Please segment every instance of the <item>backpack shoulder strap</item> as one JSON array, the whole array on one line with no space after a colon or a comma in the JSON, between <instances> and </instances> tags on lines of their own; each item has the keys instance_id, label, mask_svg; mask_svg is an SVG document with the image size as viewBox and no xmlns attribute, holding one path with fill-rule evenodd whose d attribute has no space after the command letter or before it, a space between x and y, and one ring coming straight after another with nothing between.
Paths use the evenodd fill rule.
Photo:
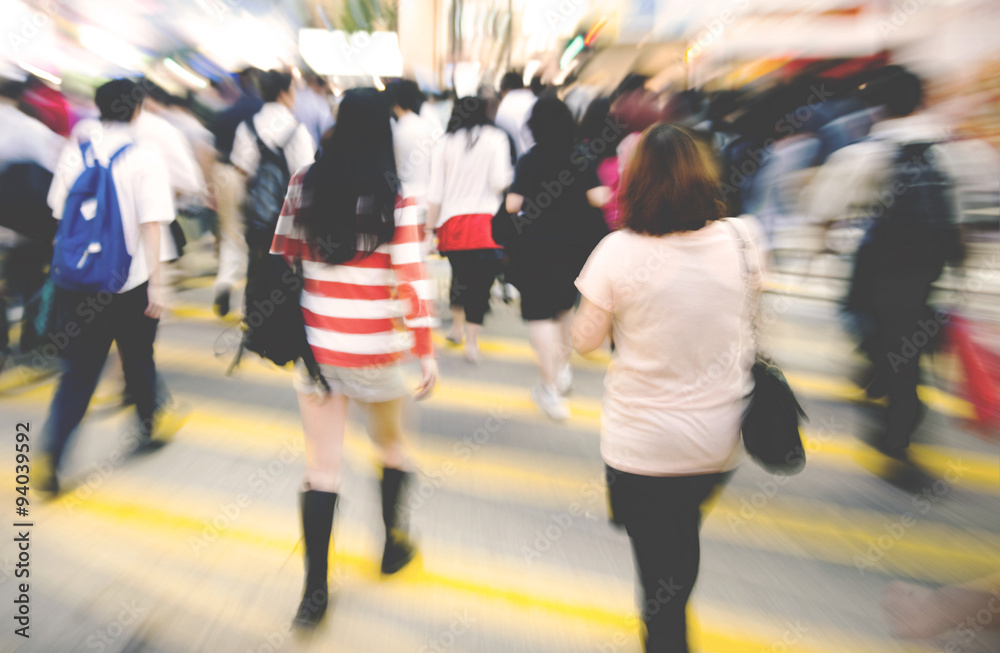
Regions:
<instances>
[{"instance_id":1,"label":"backpack shoulder strap","mask_svg":"<svg viewBox=\"0 0 1000 653\"><path fill-rule=\"evenodd\" d=\"M129 148L134 144L130 142L131 143L127 143L121 147L110 157L109 162L109 167Z\"/></svg>"}]
</instances>

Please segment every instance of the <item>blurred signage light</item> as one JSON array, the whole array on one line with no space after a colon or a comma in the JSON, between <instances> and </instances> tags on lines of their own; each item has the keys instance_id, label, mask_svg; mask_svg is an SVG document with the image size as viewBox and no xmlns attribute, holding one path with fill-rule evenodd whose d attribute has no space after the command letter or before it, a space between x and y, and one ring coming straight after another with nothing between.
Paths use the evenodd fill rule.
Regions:
<instances>
[{"instance_id":1,"label":"blurred signage light","mask_svg":"<svg viewBox=\"0 0 1000 653\"><path fill-rule=\"evenodd\" d=\"M170 57L164 59L164 66L172 73L189 84L199 89L203 89L207 87L207 82L183 67Z\"/></svg>"},{"instance_id":2,"label":"blurred signage light","mask_svg":"<svg viewBox=\"0 0 1000 653\"><path fill-rule=\"evenodd\" d=\"M97 55L126 70L139 71L145 57L133 46L104 31L89 25L79 25L78 34L81 45Z\"/></svg>"},{"instance_id":3,"label":"blurred signage light","mask_svg":"<svg viewBox=\"0 0 1000 653\"><path fill-rule=\"evenodd\" d=\"M398 77L403 75L403 59L399 47L397 34L393 32L357 32L349 35L342 31L330 31L323 29L300 29L299 34L299 50L302 58L312 70L321 75Z\"/></svg>"},{"instance_id":4,"label":"blurred signage light","mask_svg":"<svg viewBox=\"0 0 1000 653\"><path fill-rule=\"evenodd\" d=\"M584 37L578 34L571 42L560 59L560 70L566 70L575 57L584 49Z\"/></svg>"},{"instance_id":5,"label":"blurred signage light","mask_svg":"<svg viewBox=\"0 0 1000 653\"><path fill-rule=\"evenodd\" d=\"M56 85L62 85L62 79L43 70L22 61L17 61L18 66L30 74Z\"/></svg>"},{"instance_id":6,"label":"blurred signage light","mask_svg":"<svg viewBox=\"0 0 1000 653\"><path fill-rule=\"evenodd\" d=\"M607 17L602 17L599 21L592 26L584 39L584 46L589 47L596 39L598 35L607 22Z\"/></svg>"}]
</instances>

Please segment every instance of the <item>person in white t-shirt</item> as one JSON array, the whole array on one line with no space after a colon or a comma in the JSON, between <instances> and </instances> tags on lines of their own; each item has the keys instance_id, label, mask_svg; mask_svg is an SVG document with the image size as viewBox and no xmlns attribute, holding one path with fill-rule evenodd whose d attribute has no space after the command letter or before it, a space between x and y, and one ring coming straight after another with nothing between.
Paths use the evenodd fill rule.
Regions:
<instances>
[{"instance_id":1,"label":"person in white t-shirt","mask_svg":"<svg viewBox=\"0 0 1000 653\"><path fill-rule=\"evenodd\" d=\"M394 148L401 199L405 202L412 202L417 206L419 217L420 237L423 241L427 207L427 197L431 174L431 159L435 144L444 133L421 115L423 96L417 84L410 80L401 80L388 85L387 90L394 117L392 125Z\"/></svg>"},{"instance_id":2,"label":"person in white t-shirt","mask_svg":"<svg viewBox=\"0 0 1000 653\"><path fill-rule=\"evenodd\" d=\"M525 89L522 78L516 73L510 72L503 77L500 88L501 100L496 113L495 124L509 134L514 141L516 153L518 159L530 150L535 144L535 140L528 125L528 121L538 97L529 89Z\"/></svg>"},{"instance_id":3,"label":"person in white t-shirt","mask_svg":"<svg viewBox=\"0 0 1000 653\"><path fill-rule=\"evenodd\" d=\"M718 177L708 150L683 128L660 124L648 129L638 143L624 175L619 197L623 228L607 236L593 252L576 283L584 298L572 325L572 343L579 353L592 352L610 336L616 346L605 382L601 425L601 453L605 461L614 523L628 530L646 601L660 608L646 611L647 651L687 652L685 608L698 574L700 506L738 463L742 453L740 434L743 399L752 386L751 373L754 351L750 317L762 276L745 274L744 269L764 270L757 261L746 269L735 226L719 220L723 214ZM763 236L758 222L747 218L743 223L756 252ZM665 586L671 599L662 601Z\"/></svg>"},{"instance_id":4,"label":"person in white t-shirt","mask_svg":"<svg viewBox=\"0 0 1000 653\"><path fill-rule=\"evenodd\" d=\"M167 169L158 153L136 143L135 121L141 112L143 90L131 80L118 79L97 88L95 99L101 114L101 129L97 138L87 140L88 132L77 130L61 154L47 200L56 219L61 219L71 189L84 168L81 145L86 139L97 160L107 165L113 154L121 152L111 164L126 246L132 260L124 283L118 292L80 293L57 287L55 303L60 331L52 337L64 366L43 432L44 457L36 461L34 481L37 491L54 495L59 489L57 474L61 457L69 438L83 418L97 384L113 341L119 350L126 382L134 397L139 419L137 446L144 451L162 445L154 439L154 421L158 416L153 345L163 306L163 293L160 276L160 242L162 225L174 220L174 206Z\"/></svg>"}]
</instances>

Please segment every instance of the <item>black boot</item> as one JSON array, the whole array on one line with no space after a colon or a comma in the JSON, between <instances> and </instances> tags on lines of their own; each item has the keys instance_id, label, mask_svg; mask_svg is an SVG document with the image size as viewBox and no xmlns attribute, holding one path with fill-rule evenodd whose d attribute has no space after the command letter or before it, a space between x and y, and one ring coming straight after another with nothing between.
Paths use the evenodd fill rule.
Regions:
<instances>
[{"instance_id":1,"label":"black boot","mask_svg":"<svg viewBox=\"0 0 1000 653\"><path fill-rule=\"evenodd\" d=\"M306 576L304 594L294 619L294 625L301 628L313 628L318 625L325 615L329 600L327 583L329 547L335 508L338 497L336 493L308 490L300 494L304 541Z\"/></svg>"},{"instance_id":2,"label":"black boot","mask_svg":"<svg viewBox=\"0 0 1000 653\"><path fill-rule=\"evenodd\" d=\"M394 468L383 468L381 483L382 505L382 513L386 536L386 540L381 565L382 574L390 575L399 571L409 563L414 557L416 552L414 547L407 537L404 526L401 522L400 497L410 474Z\"/></svg>"}]
</instances>

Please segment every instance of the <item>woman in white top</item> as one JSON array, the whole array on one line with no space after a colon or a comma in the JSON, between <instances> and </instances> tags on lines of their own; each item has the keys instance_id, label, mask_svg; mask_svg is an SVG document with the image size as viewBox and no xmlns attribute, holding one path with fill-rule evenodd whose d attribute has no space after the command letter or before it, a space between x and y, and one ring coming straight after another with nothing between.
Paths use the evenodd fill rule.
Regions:
<instances>
[{"instance_id":1,"label":"woman in white top","mask_svg":"<svg viewBox=\"0 0 1000 653\"><path fill-rule=\"evenodd\" d=\"M501 269L502 250L492 237L491 221L503 199L503 193L513 179L512 150L507 133L489 123L487 115L487 100L477 97L466 97L456 102L447 132L434 152L431 163L431 177L428 195L428 225L434 228L438 241L438 250L448 258L452 269L450 300L453 323L448 339L456 344L462 341L464 331L466 359L474 363L479 361L477 337L489 308L490 290Z\"/></svg>"},{"instance_id":2,"label":"woman in white top","mask_svg":"<svg viewBox=\"0 0 1000 653\"><path fill-rule=\"evenodd\" d=\"M740 425L744 398L752 384L750 372L754 355L748 311L760 281L747 282L733 226L720 220L723 209L718 176L708 150L683 128L661 124L649 128L640 140L623 177L619 198L623 229L607 236L592 254L576 282L584 298L572 325L573 347L582 354L595 350L611 334L616 347L606 379L602 413L601 449L607 472L613 520L628 531L645 596L646 652L687 652L685 607L698 573L700 505L741 459ZM761 231L756 221L748 221L749 234L759 243Z\"/></svg>"}]
</instances>

